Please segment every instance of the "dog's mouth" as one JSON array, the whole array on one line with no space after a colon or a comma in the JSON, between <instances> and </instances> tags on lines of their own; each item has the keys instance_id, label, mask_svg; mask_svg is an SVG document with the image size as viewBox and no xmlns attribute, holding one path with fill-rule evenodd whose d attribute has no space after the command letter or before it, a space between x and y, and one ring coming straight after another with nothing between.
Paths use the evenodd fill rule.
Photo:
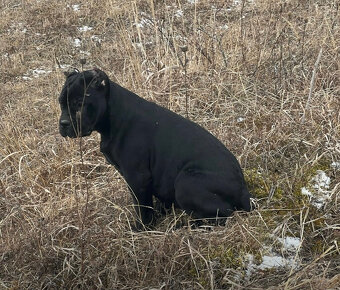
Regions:
<instances>
[{"instance_id":1,"label":"dog's mouth","mask_svg":"<svg viewBox=\"0 0 340 290\"><path fill-rule=\"evenodd\" d=\"M83 132L75 132L73 128L65 128L61 127L60 130L59 130L62 137L76 138L81 137L85 137L91 135L92 131L93 130L87 130Z\"/></svg>"},{"instance_id":2,"label":"dog's mouth","mask_svg":"<svg viewBox=\"0 0 340 290\"><path fill-rule=\"evenodd\" d=\"M89 130L89 131L84 132L86 133L81 134L80 138L81 137L85 137L91 135L92 131L93 130Z\"/></svg>"}]
</instances>

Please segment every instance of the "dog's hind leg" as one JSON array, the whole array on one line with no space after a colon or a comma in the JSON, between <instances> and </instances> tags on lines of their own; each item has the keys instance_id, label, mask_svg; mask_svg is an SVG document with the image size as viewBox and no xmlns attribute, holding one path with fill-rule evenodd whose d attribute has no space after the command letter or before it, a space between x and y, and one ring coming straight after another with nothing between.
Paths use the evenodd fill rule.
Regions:
<instances>
[{"instance_id":1,"label":"dog's hind leg","mask_svg":"<svg viewBox=\"0 0 340 290\"><path fill-rule=\"evenodd\" d=\"M176 201L180 208L191 214L198 219L210 219L216 221L230 216L234 210L234 205L231 199L226 195L217 194L222 191L215 188L208 183L206 183L204 179L188 175L184 175L180 179L176 181L175 188L175 193Z\"/></svg>"}]
</instances>

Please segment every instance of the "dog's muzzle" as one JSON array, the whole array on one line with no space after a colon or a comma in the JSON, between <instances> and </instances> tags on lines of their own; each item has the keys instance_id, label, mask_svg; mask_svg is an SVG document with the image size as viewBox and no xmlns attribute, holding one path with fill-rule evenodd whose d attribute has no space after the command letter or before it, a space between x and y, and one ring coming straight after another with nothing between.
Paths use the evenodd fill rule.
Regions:
<instances>
[{"instance_id":1,"label":"dog's muzzle","mask_svg":"<svg viewBox=\"0 0 340 290\"><path fill-rule=\"evenodd\" d=\"M61 119L59 123L59 129L61 136L66 137L74 138L81 137L89 136L92 132L92 130L85 130L85 128L83 128L81 132L77 133L74 129L71 123L68 119Z\"/></svg>"}]
</instances>

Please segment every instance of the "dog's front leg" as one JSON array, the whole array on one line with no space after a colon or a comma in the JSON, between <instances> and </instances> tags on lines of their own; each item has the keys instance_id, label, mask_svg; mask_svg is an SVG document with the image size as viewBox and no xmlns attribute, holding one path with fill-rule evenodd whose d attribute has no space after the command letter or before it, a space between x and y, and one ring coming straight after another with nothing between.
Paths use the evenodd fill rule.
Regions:
<instances>
[{"instance_id":1,"label":"dog's front leg","mask_svg":"<svg viewBox=\"0 0 340 290\"><path fill-rule=\"evenodd\" d=\"M136 194L135 192L132 192L134 203L134 207L137 215L136 226L136 230L141 231L139 230L147 229L149 225L153 222L153 207L152 196L150 193L144 192L140 192Z\"/></svg>"},{"instance_id":2,"label":"dog's front leg","mask_svg":"<svg viewBox=\"0 0 340 290\"><path fill-rule=\"evenodd\" d=\"M137 215L136 228L138 230L142 230L152 223L153 219L154 209L153 211L152 188L151 179L148 174L144 173L145 174L140 174L132 176L126 178L130 188L134 203L134 207L136 211Z\"/></svg>"}]
</instances>

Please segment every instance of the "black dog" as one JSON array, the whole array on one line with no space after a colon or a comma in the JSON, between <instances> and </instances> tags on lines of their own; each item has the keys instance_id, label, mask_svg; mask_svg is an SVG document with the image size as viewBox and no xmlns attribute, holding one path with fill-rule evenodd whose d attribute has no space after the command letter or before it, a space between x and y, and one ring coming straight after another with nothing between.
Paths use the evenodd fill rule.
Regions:
<instances>
[{"instance_id":1,"label":"black dog","mask_svg":"<svg viewBox=\"0 0 340 290\"><path fill-rule=\"evenodd\" d=\"M229 150L216 138L200 126L174 113L169 110L147 101L110 80L106 74L98 69L78 73L74 72L67 75L66 81L59 98L61 108L60 127L60 135L73 138L90 135L92 131L98 131L101 135L100 149L106 158L124 177L131 188L135 206L140 219L138 226L151 223L153 216L153 196L157 197L168 209L173 204L199 219L208 218L227 217L235 210L250 210L250 195L246 187L242 171L238 162Z\"/></svg>"}]
</instances>

